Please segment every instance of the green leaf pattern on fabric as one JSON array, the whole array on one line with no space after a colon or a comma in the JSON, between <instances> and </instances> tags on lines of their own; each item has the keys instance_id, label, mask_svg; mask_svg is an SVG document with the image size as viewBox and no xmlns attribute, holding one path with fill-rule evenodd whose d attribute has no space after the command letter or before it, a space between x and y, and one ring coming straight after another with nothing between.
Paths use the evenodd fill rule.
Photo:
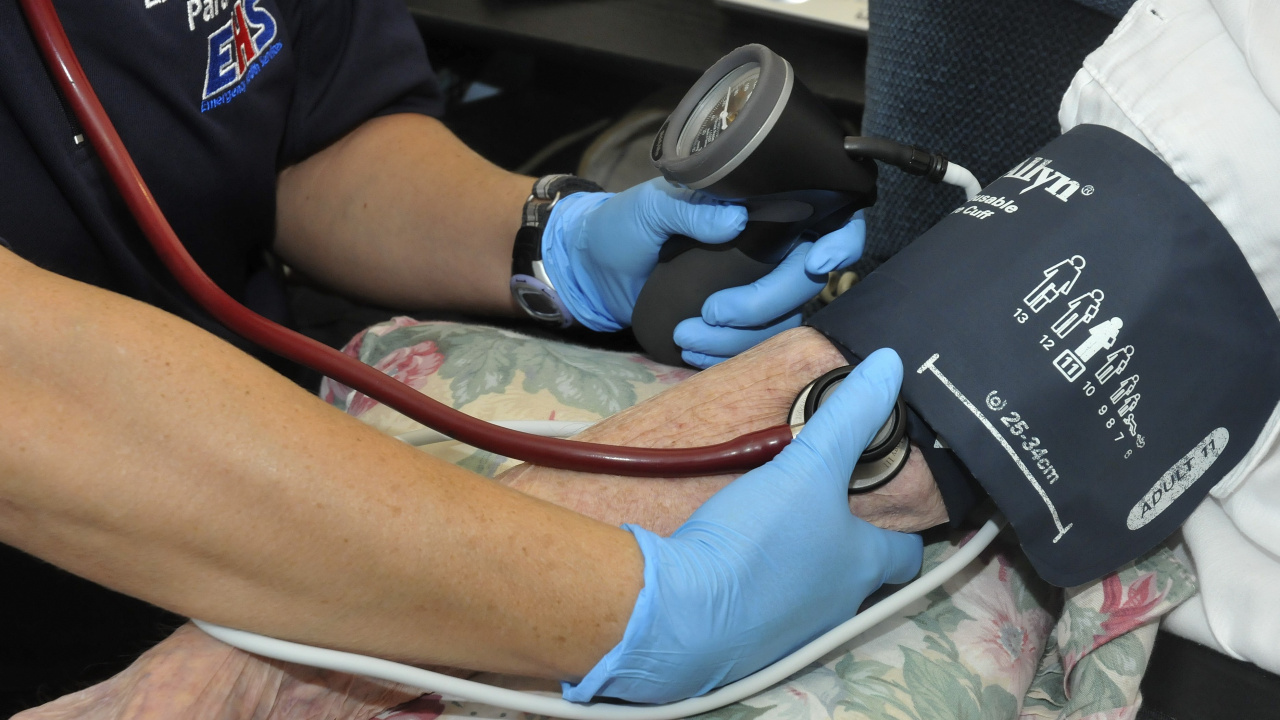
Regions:
<instances>
[{"instance_id":1,"label":"green leaf pattern on fabric","mask_svg":"<svg viewBox=\"0 0 1280 720\"><path fill-rule=\"evenodd\" d=\"M518 366L525 373L524 391L532 393L545 389L566 405L586 409L604 416L612 415L635 404L637 398L633 384L651 382L655 377L640 364L622 359L608 357L592 350L570 345L556 345L545 347L527 344L518 350Z\"/></svg>"},{"instance_id":2,"label":"green leaf pattern on fabric","mask_svg":"<svg viewBox=\"0 0 1280 720\"><path fill-rule=\"evenodd\" d=\"M451 379L454 407L461 408L485 394L502 392L513 382L518 360L516 349L519 343L494 333L488 333L456 342L446 341L446 360L440 371L441 378Z\"/></svg>"},{"instance_id":3,"label":"green leaf pattern on fabric","mask_svg":"<svg viewBox=\"0 0 1280 720\"><path fill-rule=\"evenodd\" d=\"M878 660L860 657L857 653L847 653L834 664L834 671L843 681L846 696L839 704L840 708L859 717L875 718L896 717L916 717L904 685L893 678L896 672L894 667Z\"/></svg>"},{"instance_id":4,"label":"green leaf pattern on fabric","mask_svg":"<svg viewBox=\"0 0 1280 720\"><path fill-rule=\"evenodd\" d=\"M482 450L477 450L456 463L460 467L485 477L491 478L495 477L499 469L509 458Z\"/></svg>"},{"instance_id":5,"label":"green leaf pattern on fabric","mask_svg":"<svg viewBox=\"0 0 1280 720\"><path fill-rule=\"evenodd\" d=\"M972 680L973 674L963 664L955 662L952 658L942 658L943 662L934 662L915 650L903 647L903 675L906 687L920 720L981 720L982 714L977 699L973 694Z\"/></svg>"},{"instance_id":6,"label":"green leaf pattern on fabric","mask_svg":"<svg viewBox=\"0 0 1280 720\"><path fill-rule=\"evenodd\" d=\"M739 703L715 711L691 717L703 720L754 720L770 713L777 706L754 707Z\"/></svg>"},{"instance_id":7,"label":"green leaf pattern on fabric","mask_svg":"<svg viewBox=\"0 0 1280 720\"><path fill-rule=\"evenodd\" d=\"M505 392L512 384L518 372L524 376L522 390L531 394L545 389L566 406L587 410L604 417L631 406L638 400L634 385L654 382L654 374L643 364L627 356L542 340L499 328L457 325L452 323L415 323L399 318L366 331L358 347L358 357L367 364L376 365L379 359L395 351L432 341L446 357L439 376L451 380L452 406L462 408L485 394Z\"/></svg>"}]
</instances>

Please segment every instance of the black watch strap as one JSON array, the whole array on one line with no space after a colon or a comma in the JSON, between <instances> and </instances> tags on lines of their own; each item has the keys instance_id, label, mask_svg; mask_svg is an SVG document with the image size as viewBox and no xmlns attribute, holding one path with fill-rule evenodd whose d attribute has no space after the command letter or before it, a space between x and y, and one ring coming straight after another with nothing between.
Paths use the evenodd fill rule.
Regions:
<instances>
[{"instance_id":1,"label":"black watch strap","mask_svg":"<svg viewBox=\"0 0 1280 720\"><path fill-rule=\"evenodd\" d=\"M564 328L573 324L574 318L561 301L543 265L542 252L542 236L553 209L560 199L579 192L599 192L603 189L594 182L568 174L542 176L536 181L523 209L521 226L516 235L512 256L512 274L510 285L514 299L528 315L538 321Z\"/></svg>"}]
</instances>

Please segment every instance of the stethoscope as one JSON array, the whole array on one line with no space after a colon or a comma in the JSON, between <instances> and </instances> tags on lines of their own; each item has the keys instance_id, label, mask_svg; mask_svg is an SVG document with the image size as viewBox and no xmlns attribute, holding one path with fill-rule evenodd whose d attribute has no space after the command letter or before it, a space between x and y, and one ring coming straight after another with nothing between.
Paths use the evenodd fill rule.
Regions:
<instances>
[{"instance_id":1,"label":"stethoscope","mask_svg":"<svg viewBox=\"0 0 1280 720\"><path fill-rule=\"evenodd\" d=\"M327 375L456 440L507 456L546 466L605 474L678 477L745 471L767 462L794 438L802 424L779 425L712 446L676 449L629 448L544 437L481 421L435 401L387 375L300 334L276 324L240 305L206 276L176 237L93 91L50 0L19 0L43 57L121 196L164 264L191 296L219 321L248 340ZM858 172L855 202L836 197L841 190L828 190L819 198L797 196L791 188L757 190L735 184L754 175L746 170L787 149L788 128L811 117L807 94L785 61L760 46L749 46L729 55L708 71L668 120L655 143L654 160L671 181L715 194L718 189L736 198L765 197L759 208L748 207L762 223L797 225L811 231L841 221L874 194L874 170L866 170L871 158L886 160L917 174L962 186L972 198L980 187L970 173L940 157L894 143L867 138L841 138L841 147L860 158L851 168L834 170L835 184ZM559 699L504 690L374 658L305 646L195 621L209 634L244 650L277 659L380 678L518 710L568 718L631 718L635 720L664 720L714 709L765 689L932 590L969 563L999 532L999 524L992 519L953 557L893 595L769 668L704 696L664 706L646 707L572 704ZM778 243L757 242L743 251L753 262L774 263L795 238ZM873 445L887 446L889 454L906 443L897 429L882 430ZM789 418L807 420L813 405L803 396L797 404L810 409ZM668 137L675 138L670 155L664 155ZM686 248L682 255L696 255L697 248ZM900 427L906 420L895 412Z\"/></svg>"}]
</instances>

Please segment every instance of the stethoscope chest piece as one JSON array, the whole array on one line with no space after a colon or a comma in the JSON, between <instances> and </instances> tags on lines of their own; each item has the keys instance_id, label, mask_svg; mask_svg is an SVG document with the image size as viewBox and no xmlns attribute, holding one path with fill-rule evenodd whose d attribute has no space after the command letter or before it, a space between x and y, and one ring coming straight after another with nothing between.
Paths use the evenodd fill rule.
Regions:
<instances>
[{"instance_id":1,"label":"stethoscope chest piece","mask_svg":"<svg viewBox=\"0 0 1280 720\"><path fill-rule=\"evenodd\" d=\"M887 421L878 431L862 454L851 476L849 487L849 494L864 493L880 487L892 480L904 467L910 455L910 442L906 435L906 405L899 396ZM846 366L830 371L808 384L795 399L789 414L789 422L793 427L806 423L830 394L853 370L853 366Z\"/></svg>"}]
</instances>

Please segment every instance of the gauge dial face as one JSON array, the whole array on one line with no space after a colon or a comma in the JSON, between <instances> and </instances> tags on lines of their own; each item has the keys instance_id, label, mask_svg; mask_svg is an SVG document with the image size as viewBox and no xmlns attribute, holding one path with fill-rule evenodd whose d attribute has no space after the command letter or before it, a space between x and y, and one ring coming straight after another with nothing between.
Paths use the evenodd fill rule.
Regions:
<instances>
[{"instance_id":1,"label":"gauge dial face","mask_svg":"<svg viewBox=\"0 0 1280 720\"><path fill-rule=\"evenodd\" d=\"M698 103L685 126L677 143L677 155L683 157L695 155L711 144L736 121L740 113L755 90L759 81L761 69L758 63L746 63L730 72Z\"/></svg>"}]
</instances>

